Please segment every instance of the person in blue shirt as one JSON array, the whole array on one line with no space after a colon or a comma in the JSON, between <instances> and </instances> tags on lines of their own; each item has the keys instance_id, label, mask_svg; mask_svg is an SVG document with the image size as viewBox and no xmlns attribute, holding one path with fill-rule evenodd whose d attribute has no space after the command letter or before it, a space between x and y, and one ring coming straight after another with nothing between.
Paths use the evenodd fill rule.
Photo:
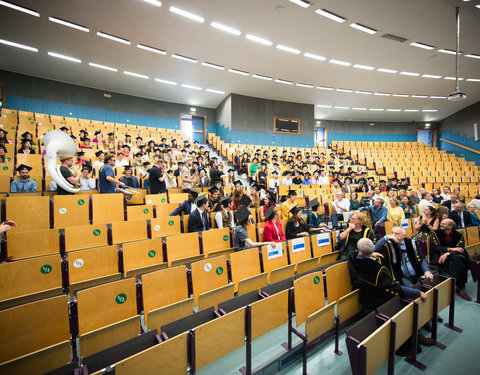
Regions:
<instances>
[{"instance_id":1,"label":"person in blue shirt","mask_svg":"<svg viewBox=\"0 0 480 375\"><path fill-rule=\"evenodd\" d=\"M115 178L113 168L115 164L115 154L107 154L104 160L104 164L99 170L99 182L98 186L101 193L116 193L117 186L125 187L126 185L122 182L116 179Z\"/></svg>"},{"instance_id":2,"label":"person in blue shirt","mask_svg":"<svg viewBox=\"0 0 480 375\"><path fill-rule=\"evenodd\" d=\"M308 172L305 173L305 177L302 181L302 185L309 185L311 184L310 177L311 179L311 174Z\"/></svg>"},{"instance_id":3,"label":"person in blue shirt","mask_svg":"<svg viewBox=\"0 0 480 375\"><path fill-rule=\"evenodd\" d=\"M29 172L33 168L22 164L15 169L19 172L20 178L12 181L11 186L11 192L14 193L37 192L37 186L36 181L30 179Z\"/></svg>"},{"instance_id":4,"label":"person in blue shirt","mask_svg":"<svg viewBox=\"0 0 480 375\"><path fill-rule=\"evenodd\" d=\"M376 200L375 198L373 205L366 207L362 207L358 210L361 211L369 211L371 215L371 220L376 228L379 224L380 225L388 220L387 218L388 210L385 206L384 208L384 203L383 199L379 198L377 198Z\"/></svg>"},{"instance_id":5,"label":"person in blue shirt","mask_svg":"<svg viewBox=\"0 0 480 375\"><path fill-rule=\"evenodd\" d=\"M174 216L179 215L183 213L185 215L190 215L196 208L195 200L197 199L199 192L193 189L189 189L188 192L188 199L186 200L169 215L170 216Z\"/></svg>"}]
</instances>

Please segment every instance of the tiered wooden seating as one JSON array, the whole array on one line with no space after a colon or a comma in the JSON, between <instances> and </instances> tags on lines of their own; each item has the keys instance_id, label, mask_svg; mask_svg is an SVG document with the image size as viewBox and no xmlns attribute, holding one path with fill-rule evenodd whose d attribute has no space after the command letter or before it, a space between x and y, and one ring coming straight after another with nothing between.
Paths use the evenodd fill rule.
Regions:
<instances>
[{"instance_id":1,"label":"tiered wooden seating","mask_svg":"<svg viewBox=\"0 0 480 375\"><path fill-rule=\"evenodd\" d=\"M97 224L110 223L115 222L124 221L124 199L123 194L94 194L92 196L93 224Z\"/></svg>"},{"instance_id":2,"label":"tiered wooden seating","mask_svg":"<svg viewBox=\"0 0 480 375\"><path fill-rule=\"evenodd\" d=\"M27 197L17 196L15 197L6 197L6 217L7 217L17 223L16 232L25 232L35 230L44 230L50 228L49 211L49 197Z\"/></svg>"},{"instance_id":3,"label":"tiered wooden seating","mask_svg":"<svg viewBox=\"0 0 480 375\"><path fill-rule=\"evenodd\" d=\"M224 255L215 257L192 263L191 267L192 283L195 306L199 306L199 299L202 294L203 293L217 289L228 285L228 281L226 257ZM219 290L218 293L230 295L228 296L233 298L233 285L231 285L230 294L228 290L224 292ZM230 298L225 298L224 300Z\"/></svg>"},{"instance_id":4,"label":"tiered wooden seating","mask_svg":"<svg viewBox=\"0 0 480 375\"><path fill-rule=\"evenodd\" d=\"M55 228L64 228L68 226L88 225L90 220L89 207L89 200L88 196L68 195L55 195L53 199L54 225Z\"/></svg>"},{"instance_id":5,"label":"tiered wooden seating","mask_svg":"<svg viewBox=\"0 0 480 375\"><path fill-rule=\"evenodd\" d=\"M6 233L7 237L7 255L9 259L14 260L52 254L58 254L60 249L59 242L59 235L58 230L54 229L33 230L26 232L19 232L15 229Z\"/></svg>"},{"instance_id":6,"label":"tiered wooden seating","mask_svg":"<svg viewBox=\"0 0 480 375\"><path fill-rule=\"evenodd\" d=\"M156 239L149 239L136 241L125 243L122 246L124 269L124 276L134 276L138 274L158 270L167 267L166 263L163 259L163 244L162 239L158 238Z\"/></svg>"},{"instance_id":7,"label":"tiered wooden seating","mask_svg":"<svg viewBox=\"0 0 480 375\"><path fill-rule=\"evenodd\" d=\"M191 233L186 233L173 236L166 237L165 241L166 243L167 258L169 266L191 262L196 260L200 260L204 256L200 253L200 249L199 238L198 233L195 232Z\"/></svg>"},{"instance_id":8,"label":"tiered wooden seating","mask_svg":"<svg viewBox=\"0 0 480 375\"><path fill-rule=\"evenodd\" d=\"M216 255L226 255L228 258L230 254L234 252L234 248L232 248L231 243L230 228L222 228L220 229L211 229L211 230L202 232L202 246L205 257L209 257Z\"/></svg>"}]
</instances>

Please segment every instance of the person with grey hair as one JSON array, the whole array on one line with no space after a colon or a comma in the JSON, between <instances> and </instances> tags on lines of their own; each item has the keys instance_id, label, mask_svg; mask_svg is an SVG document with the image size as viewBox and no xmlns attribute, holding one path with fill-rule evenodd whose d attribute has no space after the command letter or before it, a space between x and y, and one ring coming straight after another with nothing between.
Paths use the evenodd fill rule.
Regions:
<instances>
[{"instance_id":1,"label":"person with grey hair","mask_svg":"<svg viewBox=\"0 0 480 375\"><path fill-rule=\"evenodd\" d=\"M374 252L375 247L373 242L367 238L362 238L357 243L358 255L349 259L349 265L353 276L354 286L360 288L359 297L362 312L366 314L373 311L392 298L398 295L402 297L415 298L421 297L424 301L427 295L419 290L404 286L394 279L392 273L377 260L383 256Z\"/></svg>"}]
</instances>

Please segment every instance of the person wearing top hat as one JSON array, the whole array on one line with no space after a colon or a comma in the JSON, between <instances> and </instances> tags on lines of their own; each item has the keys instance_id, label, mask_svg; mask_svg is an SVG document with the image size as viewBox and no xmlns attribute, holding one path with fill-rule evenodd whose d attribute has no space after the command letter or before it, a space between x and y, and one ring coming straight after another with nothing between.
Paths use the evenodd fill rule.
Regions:
<instances>
[{"instance_id":1,"label":"person wearing top hat","mask_svg":"<svg viewBox=\"0 0 480 375\"><path fill-rule=\"evenodd\" d=\"M286 238L291 239L308 236L309 235L306 224L302 217L302 209L295 205L290 211L292 216L290 220L288 220L286 227Z\"/></svg>"},{"instance_id":2,"label":"person wearing top hat","mask_svg":"<svg viewBox=\"0 0 480 375\"><path fill-rule=\"evenodd\" d=\"M79 181L81 185L80 187L80 191L94 191L96 187L95 179L94 179L90 177L90 173L92 172L92 168L90 165L86 164L87 165L83 165L81 172L80 179Z\"/></svg>"},{"instance_id":3,"label":"person wearing top hat","mask_svg":"<svg viewBox=\"0 0 480 375\"><path fill-rule=\"evenodd\" d=\"M286 240L283 230L281 222L279 220L279 213L274 207L270 207L265 214L265 218L266 222L264 229L263 237L264 241L271 242L280 242Z\"/></svg>"},{"instance_id":4,"label":"person wearing top hat","mask_svg":"<svg viewBox=\"0 0 480 375\"><path fill-rule=\"evenodd\" d=\"M275 242L255 242L251 240L248 236L247 228L246 226L251 223L251 214L249 210L246 206L241 206L234 214L237 223L235 227L234 232L233 244L235 248L235 251L240 251L252 248L253 247L268 245L275 247Z\"/></svg>"},{"instance_id":5,"label":"person wearing top hat","mask_svg":"<svg viewBox=\"0 0 480 375\"><path fill-rule=\"evenodd\" d=\"M266 195L263 199L263 204L258 211L260 215L260 219L261 223L266 221L266 216L265 216L269 208L271 207L275 208L275 201L276 203L275 194L275 190L271 189L266 190Z\"/></svg>"},{"instance_id":6,"label":"person wearing top hat","mask_svg":"<svg viewBox=\"0 0 480 375\"><path fill-rule=\"evenodd\" d=\"M232 200L230 196L223 196L220 200L221 209L216 213L214 217L217 228L234 228L234 218L232 210L231 211L232 205Z\"/></svg>"},{"instance_id":7,"label":"person wearing top hat","mask_svg":"<svg viewBox=\"0 0 480 375\"><path fill-rule=\"evenodd\" d=\"M315 199L310 200L309 205L310 211L307 216L307 226L308 230L311 234L315 234L324 231L328 231L329 229L328 225L321 222L321 218L318 212L319 207L320 203L319 203L317 198L313 198Z\"/></svg>"},{"instance_id":8,"label":"person wearing top hat","mask_svg":"<svg viewBox=\"0 0 480 375\"><path fill-rule=\"evenodd\" d=\"M11 185L11 189L10 189L12 193L37 192L37 186L36 181L30 179L29 173L32 168L23 164L22 164L15 169L19 172L20 178L12 181Z\"/></svg>"},{"instance_id":9,"label":"person wearing top hat","mask_svg":"<svg viewBox=\"0 0 480 375\"><path fill-rule=\"evenodd\" d=\"M93 167L101 167L104 163L105 154L102 150L98 150L100 151L95 152L95 156L97 157L97 160L93 162Z\"/></svg>"},{"instance_id":10,"label":"person wearing top hat","mask_svg":"<svg viewBox=\"0 0 480 375\"><path fill-rule=\"evenodd\" d=\"M119 179L119 181L124 183L127 187L130 187L136 189L140 188L140 185L138 180L136 176L133 176L132 172L132 167L127 165L124 169L123 173L121 174L125 175Z\"/></svg>"},{"instance_id":11,"label":"person wearing top hat","mask_svg":"<svg viewBox=\"0 0 480 375\"><path fill-rule=\"evenodd\" d=\"M32 141L28 139L22 139L21 141L21 145L20 149L18 149L17 153L24 154L34 154L36 153L34 149L32 147Z\"/></svg>"},{"instance_id":12,"label":"person wearing top hat","mask_svg":"<svg viewBox=\"0 0 480 375\"><path fill-rule=\"evenodd\" d=\"M296 191L294 190L290 190L287 195L287 199L286 200L280 207L280 220L286 219L290 219L292 216L291 211L294 206L294 203L296 199L297 195Z\"/></svg>"},{"instance_id":13,"label":"person wearing top hat","mask_svg":"<svg viewBox=\"0 0 480 375\"><path fill-rule=\"evenodd\" d=\"M75 177L74 176L71 169L74 163L74 159L72 155L65 154L60 157L61 165L59 169L60 173L66 181L74 187L79 183L81 177L81 173L77 173ZM73 193L66 191L62 187L57 185L57 189L56 190L58 195L73 195Z\"/></svg>"},{"instance_id":14,"label":"person wearing top hat","mask_svg":"<svg viewBox=\"0 0 480 375\"><path fill-rule=\"evenodd\" d=\"M202 194L196 198L195 203L197 206L195 210L190 214L188 221L188 232L198 232L205 231L211 229L211 226L208 219L207 214L207 209L208 200L206 194Z\"/></svg>"},{"instance_id":15,"label":"person wearing top hat","mask_svg":"<svg viewBox=\"0 0 480 375\"><path fill-rule=\"evenodd\" d=\"M185 215L190 215L196 208L197 207L195 202L199 194L198 190L190 189L188 191L188 198L168 216L174 216L182 214Z\"/></svg>"},{"instance_id":16,"label":"person wearing top hat","mask_svg":"<svg viewBox=\"0 0 480 375\"><path fill-rule=\"evenodd\" d=\"M207 211L208 212L216 212L220 210L221 206L219 202L220 198L219 192L217 188L213 187L208 190L210 194L210 199L208 200Z\"/></svg>"}]
</instances>

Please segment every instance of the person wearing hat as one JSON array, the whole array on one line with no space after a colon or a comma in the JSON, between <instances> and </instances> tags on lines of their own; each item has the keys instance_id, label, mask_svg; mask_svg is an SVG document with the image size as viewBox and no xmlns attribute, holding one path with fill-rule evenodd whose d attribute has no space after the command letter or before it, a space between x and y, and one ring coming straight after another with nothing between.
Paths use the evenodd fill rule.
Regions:
<instances>
[{"instance_id":1,"label":"person wearing hat","mask_svg":"<svg viewBox=\"0 0 480 375\"><path fill-rule=\"evenodd\" d=\"M220 179L220 180L213 181L213 186L218 189L219 194L219 198L221 198L225 196L225 192L223 188L223 180Z\"/></svg>"},{"instance_id":2,"label":"person wearing hat","mask_svg":"<svg viewBox=\"0 0 480 375\"><path fill-rule=\"evenodd\" d=\"M74 164L74 159L72 155L66 154L60 157L61 165L59 168L60 173L65 180L74 187L78 187L81 176L81 173L79 173L77 168L75 175L72 171L72 167ZM58 195L73 195L73 193L66 191L62 187L57 185L56 190Z\"/></svg>"},{"instance_id":3,"label":"person wearing hat","mask_svg":"<svg viewBox=\"0 0 480 375\"><path fill-rule=\"evenodd\" d=\"M310 179L311 175L310 172L307 171L304 175L304 179L302 181L302 185L311 185L311 183Z\"/></svg>"},{"instance_id":4,"label":"person wearing hat","mask_svg":"<svg viewBox=\"0 0 480 375\"><path fill-rule=\"evenodd\" d=\"M104 148L105 150L109 150L110 152L114 152L115 150L115 134L112 132L108 132L110 133L107 133L108 138L104 141Z\"/></svg>"},{"instance_id":5,"label":"person wearing hat","mask_svg":"<svg viewBox=\"0 0 480 375\"><path fill-rule=\"evenodd\" d=\"M232 209L233 211L238 209L241 205L240 200L242 198L243 194L243 185L241 181L242 180L236 180L234 183L234 188L232 196L233 201L233 205Z\"/></svg>"},{"instance_id":6,"label":"person wearing hat","mask_svg":"<svg viewBox=\"0 0 480 375\"><path fill-rule=\"evenodd\" d=\"M225 179L225 187L229 187L233 188L236 180L235 173L234 169L230 168L229 168L227 172L227 175Z\"/></svg>"},{"instance_id":7,"label":"person wearing hat","mask_svg":"<svg viewBox=\"0 0 480 375\"><path fill-rule=\"evenodd\" d=\"M312 234L314 234L329 230L328 225L321 222L322 221L318 211L320 203L319 203L317 197L309 201L309 205L310 211L307 216L307 225L308 231Z\"/></svg>"},{"instance_id":8,"label":"person wearing hat","mask_svg":"<svg viewBox=\"0 0 480 375\"><path fill-rule=\"evenodd\" d=\"M96 183L94 179L90 177L90 173L92 172L92 167L87 164L82 167L79 181L80 185L80 191L94 191L96 187Z\"/></svg>"},{"instance_id":9,"label":"person wearing hat","mask_svg":"<svg viewBox=\"0 0 480 375\"><path fill-rule=\"evenodd\" d=\"M271 207L275 208L275 201L276 203L275 194L275 190L271 189L267 189L266 195L263 200L263 204L258 211L260 215L260 219L261 223L266 221L266 216L265 216L267 212Z\"/></svg>"},{"instance_id":10,"label":"person wearing hat","mask_svg":"<svg viewBox=\"0 0 480 375\"><path fill-rule=\"evenodd\" d=\"M251 223L251 213L246 206L241 206L234 214L237 223L234 230L233 244L235 248L235 251L240 251L248 249L259 246L271 245L271 246L275 247L275 242L255 242L251 240L248 236L247 228L246 226Z\"/></svg>"},{"instance_id":11,"label":"person wearing hat","mask_svg":"<svg viewBox=\"0 0 480 375\"><path fill-rule=\"evenodd\" d=\"M143 138L139 136L137 136L135 141L135 145L132 149L132 152L136 154L137 153L141 151L140 146L141 148L142 144Z\"/></svg>"},{"instance_id":12,"label":"person wearing hat","mask_svg":"<svg viewBox=\"0 0 480 375\"><path fill-rule=\"evenodd\" d=\"M130 155L130 146L127 144L123 144L122 149L123 155L124 153L124 158L125 160L129 160L131 158Z\"/></svg>"},{"instance_id":13,"label":"person wearing hat","mask_svg":"<svg viewBox=\"0 0 480 375\"><path fill-rule=\"evenodd\" d=\"M166 164L163 159L155 159L154 165L150 168L149 173L149 179L151 188L150 190L150 194L159 194L166 193L167 191L165 179L166 178L165 174Z\"/></svg>"},{"instance_id":14,"label":"person wearing hat","mask_svg":"<svg viewBox=\"0 0 480 375\"><path fill-rule=\"evenodd\" d=\"M23 139L30 140L32 144L34 143L33 140L33 134L27 131L22 134L21 135L23 141Z\"/></svg>"},{"instance_id":15,"label":"person wearing hat","mask_svg":"<svg viewBox=\"0 0 480 375\"><path fill-rule=\"evenodd\" d=\"M294 190L290 190L287 195L287 199L286 200L280 207L280 220L289 219L292 217L291 211L294 206L294 203L296 199L297 195L296 191Z\"/></svg>"},{"instance_id":16,"label":"person wearing hat","mask_svg":"<svg viewBox=\"0 0 480 375\"><path fill-rule=\"evenodd\" d=\"M20 149L18 149L17 153L24 154L36 154L35 149L32 148L32 141L27 139L22 139L21 141L21 145Z\"/></svg>"},{"instance_id":17,"label":"person wearing hat","mask_svg":"<svg viewBox=\"0 0 480 375\"><path fill-rule=\"evenodd\" d=\"M398 180L397 178L393 178L390 182L391 183L387 186L387 190L395 189L393 190L397 191L399 190L398 184Z\"/></svg>"},{"instance_id":18,"label":"person wearing hat","mask_svg":"<svg viewBox=\"0 0 480 375\"><path fill-rule=\"evenodd\" d=\"M295 170L295 175L292 181L294 185L301 185L302 183L302 172L298 171L300 170Z\"/></svg>"},{"instance_id":19,"label":"person wearing hat","mask_svg":"<svg viewBox=\"0 0 480 375\"><path fill-rule=\"evenodd\" d=\"M282 224L279 220L279 212L272 205L265 214L265 218L266 222L263 235L264 235L263 240L269 242L278 242L285 241L286 238L283 232Z\"/></svg>"},{"instance_id":20,"label":"person wearing hat","mask_svg":"<svg viewBox=\"0 0 480 375\"><path fill-rule=\"evenodd\" d=\"M69 128L65 126L63 126L58 129L61 130L63 132L68 133Z\"/></svg>"},{"instance_id":21,"label":"person wearing hat","mask_svg":"<svg viewBox=\"0 0 480 375\"><path fill-rule=\"evenodd\" d=\"M206 170L203 168L199 170L199 180L198 187L209 187L210 185L210 179L208 178Z\"/></svg>"},{"instance_id":22,"label":"person wearing hat","mask_svg":"<svg viewBox=\"0 0 480 375\"><path fill-rule=\"evenodd\" d=\"M143 162L142 161L142 153L140 152L138 152L134 154L135 158L135 159L133 163L132 162L132 167L135 168L142 166Z\"/></svg>"},{"instance_id":23,"label":"person wearing hat","mask_svg":"<svg viewBox=\"0 0 480 375\"><path fill-rule=\"evenodd\" d=\"M342 187L341 186L342 191L346 194L349 194L353 192L354 190L353 186L351 184L351 179L350 177L346 177L344 180L344 183Z\"/></svg>"},{"instance_id":24,"label":"person wearing hat","mask_svg":"<svg viewBox=\"0 0 480 375\"><path fill-rule=\"evenodd\" d=\"M286 239L293 239L301 237L304 237L309 235L306 224L302 217L302 210L299 206L295 206L289 211L292 216L290 220L288 220L286 227Z\"/></svg>"},{"instance_id":25,"label":"person wearing hat","mask_svg":"<svg viewBox=\"0 0 480 375\"><path fill-rule=\"evenodd\" d=\"M125 140L123 144L128 146L131 147L133 146L133 144L132 140L131 135L127 134L125 134Z\"/></svg>"},{"instance_id":26,"label":"person wearing hat","mask_svg":"<svg viewBox=\"0 0 480 375\"><path fill-rule=\"evenodd\" d=\"M267 165L266 163L262 163L258 169L257 168L256 180L259 184L266 185L267 183Z\"/></svg>"},{"instance_id":27,"label":"person wearing hat","mask_svg":"<svg viewBox=\"0 0 480 375\"><path fill-rule=\"evenodd\" d=\"M247 195L251 200L253 205L249 206L252 207L259 208L260 206L260 197L259 193L261 189L261 186L254 182L250 185L250 189Z\"/></svg>"},{"instance_id":28,"label":"person wearing hat","mask_svg":"<svg viewBox=\"0 0 480 375\"><path fill-rule=\"evenodd\" d=\"M270 189L276 189L280 184L280 182L278 178L279 173L275 170L274 169L271 173L272 177L270 180L268 185Z\"/></svg>"},{"instance_id":29,"label":"person wearing hat","mask_svg":"<svg viewBox=\"0 0 480 375\"><path fill-rule=\"evenodd\" d=\"M76 164L80 166L84 165L86 162L85 156L85 152L81 151L76 152L77 160Z\"/></svg>"},{"instance_id":30,"label":"person wearing hat","mask_svg":"<svg viewBox=\"0 0 480 375\"><path fill-rule=\"evenodd\" d=\"M98 131L95 131L93 141L92 139L92 143L94 143L102 147L102 149L104 145L104 141L103 136L100 130L96 130Z\"/></svg>"},{"instance_id":31,"label":"person wearing hat","mask_svg":"<svg viewBox=\"0 0 480 375\"><path fill-rule=\"evenodd\" d=\"M119 179L119 181L124 183L127 187L130 187L136 189L140 188L140 185L138 180L136 176L133 176L132 172L132 167L130 166L126 166L121 174L125 175Z\"/></svg>"},{"instance_id":32,"label":"person wearing hat","mask_svg":"<svg viewBox=\"0 0 480 375\"><path fill-rule=\"evenodd\" d=\"M216 213L214 217L217 228L234 228L234 216L231 209L232 207L232 200L230 196L223 196L220 200L221 209Z\"/></svg>"},{"instance_id":33,"label":"person wearing hat","mask_svg":"<svg viewBox=\"0 0 480 375\"><path fill-rule=\"evenodd\" d=\"M2 128L0 128L0 145L9 144L13 142L7 138L7 136L8 132Z\"/></svg>"},{"instance_id":34,"label":"person wearing hat","mask_svg":"<svg viewBox=\"0 0 480 375\"><path fill-rule=\"evenodd\" d=\"M205 231L211 229L211 226L208 219L207 214L207 208L208 200L206 194L202 194L196 198L195 203L197 207L190 215L188 219L188 232L198 232Z\"/></svg>"},{"instance_id":35,"label":"person wearing hat","mask_svg":"<svg viewBox=\"0 0 480 375\"><path fill-rule=\"evenodd\" d=\"M216 212L220 210L221 206L219 202L220 198L219 191L216 187L213 187L208 190L210 194L210 199L208 200L207 211L210 212Z\"/></svg>"},{"instance_id":36,"label":"person wearing hat","mask_svg":"<svg viewBox=\"0 0 480 375\"><path fill-rule=\"evenodd\" d=\"M100 167L104 164L105 154L102 150L95 152L95 156L97 157L97 160L93 162L93 167Z\"/></svg>"},{"instance_id":37,"label":"person wearing hat","mask_svg":"<svg viewBox=\"0 0 480 375\"><path fill-rule=\"evenodd\" d=\"M183 214L184 215L190 215L196 208L197 207L195 201L200 193L198 191L193 189L189 189L188 191L188 195L187 199L168 216L175 216Z\"/></svg>"},{"instance_id":38,"label":"person wearing hat","mask_svg":"<svg viewBox=\"0 0 480 375\"><path fill-rule=\"evenodd\" d=\"M22 164L15 169L19 172L20 177L19 179L15 179L12 181L10 190L12 193L37 192L37 186L36 181L30 179L29 173L32 168L23 164Z\"/></svg>"},{"instance_id":39,"label":"person wearing hat","mask_svg":"<svg viewBox=\"0 0 480 375\"><path fill-rule=\"evenodd\" d=\"M81 140L80 145L80 149L92 149L91 145L90 144L90 138L86 137L85 137Z\"/></svg>"},{"instance_id":40,"label":"person wearing hat","mask_svg":"<svg viewBox=\"0 0 480 375\"><path fill-rule=\"evenodd\" d=\"M286 185L288 186L293 185L292 172L288 170L287 170L285 174L285 176L282 180L282 185Z\"/></svg>"},{"instance_id":41,"label":"person wearing hat","mask_svg":"<svg viewBox=\"0 0 480 375\"><path fill-rule=\"evenodd\" d=\"M124 183L120 181L115 179L114 174L113 168L115 165L115 154L109 153L105 155L104 164L99 170L99 174L98 185L100 193L116 193L117 185L121 187L125 187Z\"/></svg>"}]
</instances>

